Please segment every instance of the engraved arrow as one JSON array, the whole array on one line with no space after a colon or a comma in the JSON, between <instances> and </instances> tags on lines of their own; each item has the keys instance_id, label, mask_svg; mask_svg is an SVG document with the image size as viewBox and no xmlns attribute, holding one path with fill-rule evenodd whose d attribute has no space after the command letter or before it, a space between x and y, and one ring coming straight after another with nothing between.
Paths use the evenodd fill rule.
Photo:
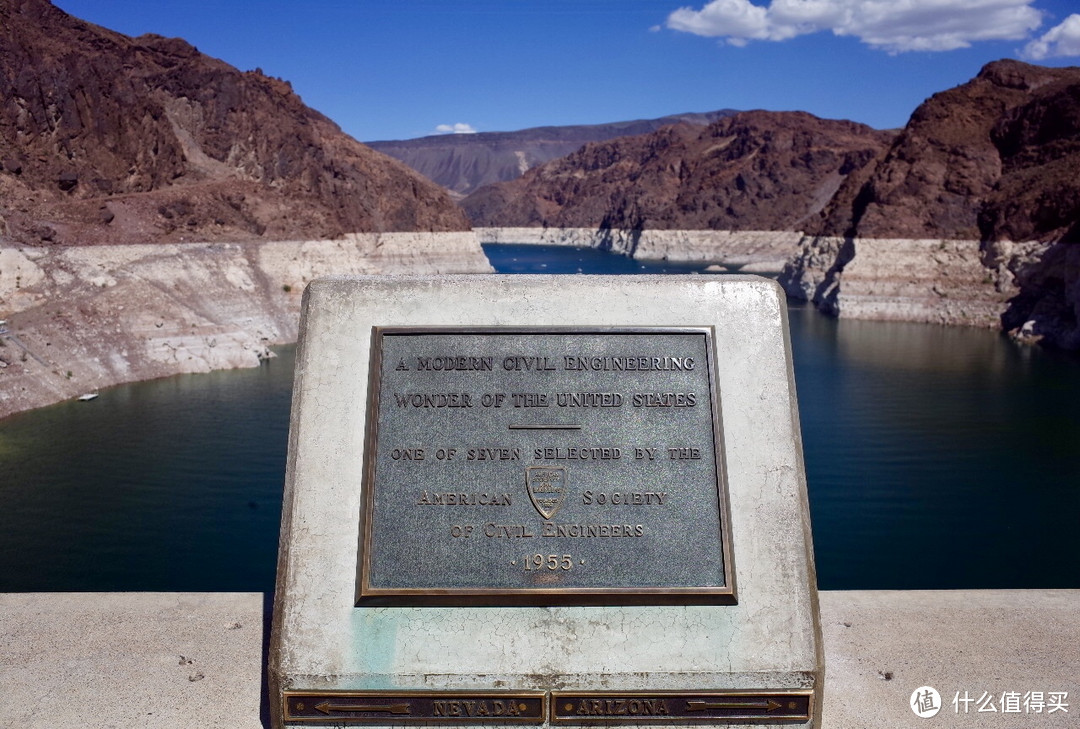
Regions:
<instances>
[{"instance_id":1,"label":"engraved arrow","mask_svg":"<svg viewBox=\"0 0 1080 729\"><path fill-rule=\"evenodd\" d=\"M708 702L701 700L693 700L687 701L686 711L701 711L723 709L757 708L764 709L768 712L782 707L782 704L770 698L763 700L749 699L741 700L735 699L716 702Z\"/></svg>"},{"instance_id":2,"label":"engraved arrow","mask_svg":"<svg viewBox=\"0 0 1080 729\"><path fill-rule=\"evenodd\" d=\"M316 710L324 714L329 714L332 712L386 712L394 714L410 714L410 706L406 703L383 705L370 705L332 704L327 700L315 706Z\"/></svg>"}]
</instances>

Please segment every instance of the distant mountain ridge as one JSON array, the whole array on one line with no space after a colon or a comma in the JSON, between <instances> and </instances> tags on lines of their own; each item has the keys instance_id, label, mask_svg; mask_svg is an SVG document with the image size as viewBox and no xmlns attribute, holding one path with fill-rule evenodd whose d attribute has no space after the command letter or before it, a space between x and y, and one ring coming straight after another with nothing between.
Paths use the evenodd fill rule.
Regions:
<instances>
[{"instance_id":1,"label":"distant mountain ridge","mask_svg":"<svg viewBox=\"0 0 1080 729\"><path fill-rule=\"evenodd\" d=\"M0 0L0 140L0 234L24 243L164 242L338 237L355 232L465 230L469 224L444 191L400 163L375 152L344 134L332 121L304 105L287 82L255 72L243 72L203 54L183 40L152 35L131 38L72 17L44 0Z\"/></svg>"},{"instance_id":2,"label":"distant mountain ridge","mask_svg":"<svg viewBox=\"0 0 1080 729\"><path fill-rule=\"evenodd\" d=\"M365 143L374 149L397 159L460 196L465 196L483 186L520 177L525 171L550 160L568 155L587 143L648 133L679 122L703 126L737 112L728 108L710 112L676 114L654 119L628 121L591 125L546 126L506 132L483 132L472 134L443 134L407 140L374 141Z\"/></svg>"},{"instance_id":3,"label":"distant mountain ridge","mask_svg":"<svg viewBox=\"0 0 1080 729\"><path fill-rule=\"evenodd\" d=\"M460 202L475 227L537 226L559 228L603 228L637 230L799 230L812 223L847 176L869 165L890 143L894 134L849 121L825 120L803 112L747 111L727 116L703 128L680 123L648 134L587 144L574 153L531 170L519 179L482 188Z\"/></svg>"}]
</instances>

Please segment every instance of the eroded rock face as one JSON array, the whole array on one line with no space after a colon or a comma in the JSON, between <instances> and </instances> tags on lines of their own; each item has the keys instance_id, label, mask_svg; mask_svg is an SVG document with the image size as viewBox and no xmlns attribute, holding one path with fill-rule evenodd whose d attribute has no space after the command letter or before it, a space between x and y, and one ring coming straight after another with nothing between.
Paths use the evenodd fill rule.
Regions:
<instances>
[{"instance_id":1,"label":"eroded rock face","mask_svg":"<svg viewBox=\"0 0 1080 729\"><path fill-rule=\"evenodd\" d=\"M815 219L847 176L869 164L893 136L852 122L824 120L802 112L741 112L702 129L684 125L669 126L654 133L586 145L573 154L533 169L517 180L481 188L461 202L474 225L488 227L599 228L629 230L734 230L757 231L800 230Z\"/></svg>"},{"instance_id":2,"label":"eroded rock face","mask_svg":"<svg viewBox=\"0 0 1080 729\"><path fill-rule=\"evenodd\" d=\"M993 328L998 326L1001 314L1010 299L1018 293L1013 273L1006 265L998 269L990 266L979 242L972 240L847 238L809 235L803 241L798 254L788 262L779 280L789 295L810 301L819 309L831 315L861 319L907 321Z\"/></svg>"},{"instance_id":3,"label":"eroded rock face","mask_svg":"<svg viewBox=\"0 0 1080 729\"><path fill-rule=\"evenodd\" d=\"M1080 347L1080 273L1076 243L1080 238L1080 129L1080 68L1044 68L1007 59L986 65L973 81L935 95L917 108L904 130L876 163L849 177L809 231L813 233L780 279L790 295L805 297L831 313L866 318L897 318L999 326L1022 339L1071 348ZM963 290L954 290L958 276ZM900 289L892 284L906 278Z\"/></svg>"},{"instance_id":4,"label":"eroded rock face","mask_svg":"<svg viewBox=\"0 0 1080 729\"><path fill-rule=\"evenodd\" d=\"M256 71L244 72L202 54L183 40L150 35L132 38L77 20L43 0L0 0L0 84L6 90L0 101L0 235L31 245L201 241L335 237L354 232L467 230L469 224L444 191L400 163L371 150L344 134L333 122L305 106L287 83Z\"/></svg>"},{"instance_id":5,"label":"eroded rock face","mask_svg":"<svg viewBox=\"0 0 1080 729\"><path fill-rule=\"evenodd\" d=\"M820 223L807 231L823 235L872 238L995 240L1055 240L1067 235L1080 218L1080 179L1070 173L1080 162L1080 68L1047 68L1005 59L986 65L973 81L935 95L919 106L883 157L862 176L850 176L823 213Z\"/></svg>"},{"instance_id":6,"label":"eroded rock face","mask_svg":"<svg viewBox=\"0 0 1080 729\"><path fill-rule=\"evenodd\" d=\"M353 234L333 240L176 244L167 243L87 246L19 246L0 242L0 298L5 311L0 342L0 417L116 384L182 373L255 366L270 354L268 346L296 341L301 299L306 284L317 276L359 274L430 274L491 272L472 231L459 232L410 232Z\"/></svg>"},{"instance_id":7,"label":"eroded rock face","mask_svg":"<svg viewBox=\"0 0 1080 729\"><path fill-rule=\"evenodd\" d=\"M1062 348L1075 350L1080 349L1080 244L1063 242L1049 244L1031 243L1024 245L1005 244L999 255L1003 265L1013 272L1020 288L1001 318L1002 329L1021 342L1040 342Z\"/></svg>"}]
</instances>

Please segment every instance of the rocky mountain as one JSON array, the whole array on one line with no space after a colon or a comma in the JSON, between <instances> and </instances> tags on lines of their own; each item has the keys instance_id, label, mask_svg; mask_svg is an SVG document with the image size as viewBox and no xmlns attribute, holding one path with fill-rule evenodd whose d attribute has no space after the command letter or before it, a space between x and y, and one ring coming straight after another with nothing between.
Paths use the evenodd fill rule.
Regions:
<instances>
[{"instance_id":1,"label":"rocky mountain","mask_svg":"<svg viewBox=\"0 0 1080 729\"><path fill-rule=\"evenodd\" d=\"M1080 163L1080 68L1044 68L1009 59L987 64L972 81L934 95L917 108L884 157L861 178L851 177L828 207L815 233L873 238L937 238L994 241L1054 240L1075 235L1072 229L1080 220L1080 178L1074 173Z\"/></svg>"},{"instance_id":2,"label":"rocky mountain","mask_svg":"<svg viewBox=\"0 0 1080 729\"><path fill-rule=\"evenodd\" d=\"M305 106L287 83L256 71L243 72L203 54L183 40L150 35L131 38L73 18L44 0L0 0L0 193L0 234L25 244L64 244L329 238L352 232L463 230L469 225L444 191L400 163L371 150L344 134L332 121Z\"/></svg>"},{"instance_id":3,"label":"rocky mountain","mask_svg":"<svg viewBox=\"0 0 1080 729\"><path fill-rule=\"evenodd\" d=\"M531 170L519 179L482 188L460 202L476 227L536 226L566 228L593 227L638 230L800 230L815 221L845 179L869 165L891 142L892 134L852 122L824 120L803 112L740 112L702 128L683 124L666 127L653 133L588 144L572 154Z\"/></svg>"},{"instance_id":4,"label":"rocky mountain","mask_svg":"<svg viewBox=\"0 0 1080 729\"><path fill-rule=\"evenodd\" d=\"M1004 59L987 65L969 82L933 96L916 109L910 120L878 163L848 178L811 230L819 237L809 241L780 279L791 294L807 297L824 309L844 315L968 322L994 322L1017 337L1073 349L1080 346L1080 175L1080 68L1048 68ZM971 250L962 257L948 254L956 245L944 241L967 241ZM911 259L902 269L891 270L889 260ZM921 298L915 309L930 313L912 316L911 301ZM942 241L925 247L920 241Z\"/></svg>"},{"instance_id":5,"label":"rocky mountain","mask_svg":"<svg viewBox=\"0 0 1080 729\"><path fill-rule=\"evenodd\" d=\"M595 125L545 126L509 132L488 132L472 134L446 134L408 140L367 142L370 147L398 159L459 196L464 196L483 186L520 177L525 171L550 160L570 154L587 143L652 132L664 126L682 122L702 126L734 113L734 110L725 109L711 112L678 114L650 120L638 120Z\"/></svg>"}]
</instances>

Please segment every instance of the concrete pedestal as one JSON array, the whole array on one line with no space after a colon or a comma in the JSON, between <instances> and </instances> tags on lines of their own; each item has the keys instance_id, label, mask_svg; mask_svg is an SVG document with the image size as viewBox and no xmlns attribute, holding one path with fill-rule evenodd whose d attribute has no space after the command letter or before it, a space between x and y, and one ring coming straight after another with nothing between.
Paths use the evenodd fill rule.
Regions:
<instances>
[{"instance_id":1,"label":"concrete pedestal","mask_svg":"<svg viewBox=\"0 0 1080 729\"><path fill-rule=\"evenodd\" d=\"M804 473L783 293L773 281L753 278L492 276L480 280L466 277L326 279L313 283L306 293L298 354L273 632L269 659L270 707L275 726L284 726L282 692L368 691L387 697L410 692L532 692L551 702L563 692L597 692L654 697L741 691L810 694L810 718L794 726L815 726L822 710L823 662ZM357 547L363 494L369 372L373 326L511 326L545 327L712 327L714 339L738 604L481 607L355 607ZM668 719L606 715L598 720L642 726L670 726ZM479 719L446 717L446 725L475 725ZM403 722L389 715L366 726L395 726ZM695 559L695 544L685 544L686 559ZM484 725L508 723L483 717ZM746 724L761 727L767 716Z\"/></svg>"}]
</instances>

